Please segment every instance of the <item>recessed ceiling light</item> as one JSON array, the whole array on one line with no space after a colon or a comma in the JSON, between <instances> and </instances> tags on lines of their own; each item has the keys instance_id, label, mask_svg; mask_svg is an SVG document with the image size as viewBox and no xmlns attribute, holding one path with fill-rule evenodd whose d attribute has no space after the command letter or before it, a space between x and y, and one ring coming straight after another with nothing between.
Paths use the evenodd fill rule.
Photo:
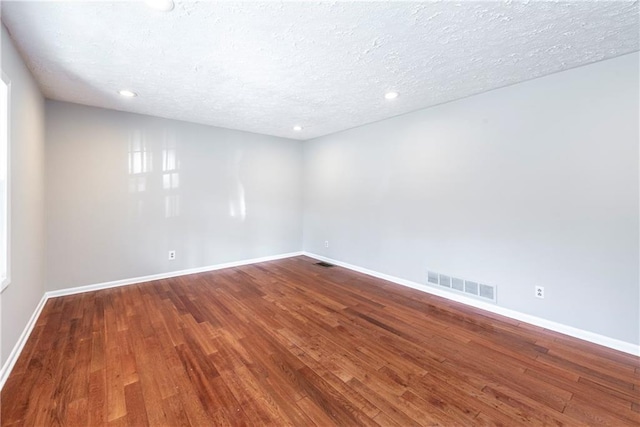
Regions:
<instances>
[{"instance_id":1,"label":"recessed ceiling light","mask_svg":"<svg viewBox=\"0 0 640 427\"><path fill-rule=\"evenodd\" d=\"M136 97L138 95L134 92L129 90L121 90L118 92L121 96L125 97L130 98Z\"/></svg>"},{"instance_id":2,"label":"recessed ceiling light","mask_svg":"<svg viewBox=\"0 0 640 427\"><path fill-rule=\"evenodd\" d=\"M390 100L392 100L398 97L399 95L399 93L394 91L390 91L386 93L385 94L385 99Z\"/></svg>"},{"instance_id":3,"label":"recessed ceiling light","mask_svg":"<svg viewBox=\"0 0 640 427\"><path fill-rule=\"evenodd\" d=\"M304 128L301 127L303 126L297 125L293 127L293 130L296 131L300 131Z\"/></svg>"},{"instance_id":4,"label":"recessed ceiling light","mask_svg":"<svg viewBox=\"0 0 640 427\"><path fill-rule=\"evenodd\" d=\"M167 12L173 10L174 6L174 1L172 0L146 0L145 3L150 7L157 10Z\"/></svg>"}]
</instances>

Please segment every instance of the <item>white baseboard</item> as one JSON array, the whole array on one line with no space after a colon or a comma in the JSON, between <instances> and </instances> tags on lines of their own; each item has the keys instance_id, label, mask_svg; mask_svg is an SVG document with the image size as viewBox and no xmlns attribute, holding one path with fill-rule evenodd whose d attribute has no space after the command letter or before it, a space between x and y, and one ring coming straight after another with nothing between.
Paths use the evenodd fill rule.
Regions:
<instances>
[{"instance_id":1,"label":"white baseboard","mask_svg":"<svg viewBox=\"0 0 640 427\"><path fill-rule=\"evenodd\" d=\"M303 255L302 251L276 255L213 265L182 270L145 276L100 283L91 285L76 287L46 292L46 297L51 298L111 288L170 278L187 275L212 271L228 268L241 266L282 259Z\"/></svg>"},{"instance_id":2,"label":"white baseboard","mask_svg":"<svg viewBox=\"0 0 640 427\"><path fill-rule=\"evenodd\" d=\"M450 292L385 274L308 252L303 252L303 255L343 267L355 271L438 296L488 311L497 314L567 335L593 343L617 350L636 356L640 356L640 345L630 343L556 322L502 307Z\"/></svg>"},{"instance_id":3,"label":"white baseboard","mask_svg":"<svg viewBox=\"0 0 640 427\"><path fill-rule=\"evenodd\" d=\"M63 296L122 286L180 276L217 270L282 259L303 255L302 251L289 253L276 255L207 266L158 274L101 283L97 284L64 289L53 291L45 292L42 298L28 322L19 339L6 361L0 370L0 392L20 355L48 299Z\"/></svg>"},{"instance_id":4,"label":"white baseboard","mask_svg":"<svg viewBox=\"0 0 640 427\"><path fill-rule=\"evenodd\" d=\"M508 309L460 295L433 288L410 281L381 273L308 252L294 252L283 254L226 263L127 279L46 292L37 306L8 358L0 370L0 392L18 359L48 299L57 297L157 280L174 277L223 269L304 255L316 259L324 261L355 271L445 298L551 330L640 357L640 346L534 316Z\"/></svg>"},{"instance_id":5,"label":"white baseboard","mask_svg":"<svg viewBox=\"0 0 640 427\"><path fill-rule=\"evenodd\" d=\"M1 391L8 377L19 357L43 309L48 298L45 293L37 306L14 347L3 366L0 369L0 391Z\"/></svg>"}]
</instances>

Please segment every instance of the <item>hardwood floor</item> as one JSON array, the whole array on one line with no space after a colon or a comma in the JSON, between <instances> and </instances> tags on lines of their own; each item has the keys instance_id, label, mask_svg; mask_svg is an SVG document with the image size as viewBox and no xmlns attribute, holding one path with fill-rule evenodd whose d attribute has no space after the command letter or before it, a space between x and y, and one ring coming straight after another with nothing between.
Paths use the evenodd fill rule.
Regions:
<instances>
[{"instance_id":1,"label":"hardwood floor","mask_svg":"<svg viewBox=\"0 0 640 427\"><path fill-rule=\"evenodd\" d=\"M640 421L640 358L621 353L336 267L320 268L309 258L300 257L64 297L49 300L0 397L2 425L49 426L142 425L297 425L394 425L638 425Z\"/></svg>"}]
</instances>

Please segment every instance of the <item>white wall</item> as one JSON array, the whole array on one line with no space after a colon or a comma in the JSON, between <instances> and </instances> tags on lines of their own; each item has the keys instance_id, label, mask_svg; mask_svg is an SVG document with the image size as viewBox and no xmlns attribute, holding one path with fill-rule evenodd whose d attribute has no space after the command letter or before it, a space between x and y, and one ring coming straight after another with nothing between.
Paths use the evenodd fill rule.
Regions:
<instances>
[{"instance_id":1,"label":"white wall","mask_svg":"<svg viewBox=\"0 0 640 427\"><path fill-rule=\"evenodd\" d=\"M2 27L2 69L12 83L12 227L12 283L1 295L1 360L3 364L45 291L42 254L46 254L46 291L295 251L304 250L424 284L426 268L498 285L498 305L636 344L640 343L638 141L638 54L631 54L321 138L306 143L52 101L46 103L47 124L43 133L45 101ZM132 181L140 180L129 171L130 142L143 136L152 157L144 191L132 191ZM180 187L163 189L163 151L171 147L175 140ZM179 198L179 211L167 218L166 196ZM533 298L533 285L546 286L545 300ZM165 259L170 248L179 252L175 262ZM43 224L46 211L47 246L45 250ZM44 171L46 170L47 200L44 204ZM304 229L301 223L302 193L304 197ZM44 134L47 140L45 164Z\"/></svg>"},{"instance_id":2,"label":"white wall","mask_svg":"<svg viewBox=\"0 0 640 427\"><path fill-rule=\"evenodd\" d=\"M17 52L4 26L0 24L1 30L1 69L10 81L10 184L11 199L10 252L11 259L10 264L11 283L0 295L1 327L0 351L1 366L5 363L44 293L43 263L44 245L44 138L43 134L44 118L44 100L36 83Z\"/></svg>"},{"instance_id":3,"label":"white wall","mask_svg":"<svg viewBox=\"0 0 640 427\"><path fill-rule=\"evenodd\" d=\"M638 143L639 139L639 55L634 53L305 142L304 151L304 250L347 263L419 283L426 283L426 268L498 285L498 305L631 343L640 344ZM534 298L534 285L545 286L546 299Z\"/></svg>"},{"instance_id":4,"label":"white wall","mask_svg":"<svg viewBox=\"0 0 640 427\"><path fill-rule=\"evenodd\" d=\"M46 101L46 221L47 237L46 264L47 290L54 290L300 251L302 230L301 180L302 146L298 141L53 101ZM136 144L144 144L148 161L146 173L139 173L140 164L136 158ZM165 188L165 181L178 175L176 188ZM177 250L177 260L168 261L168 250ZM165 161L175 155L175 165Z\"/></svg>"}]
</instances>

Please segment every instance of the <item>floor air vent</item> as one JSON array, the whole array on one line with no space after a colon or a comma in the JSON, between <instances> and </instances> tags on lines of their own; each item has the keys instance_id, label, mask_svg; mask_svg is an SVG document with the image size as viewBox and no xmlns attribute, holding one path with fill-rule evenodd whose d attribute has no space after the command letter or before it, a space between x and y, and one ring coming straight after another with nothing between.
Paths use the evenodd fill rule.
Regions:
<instances>
[{"instance_id":1,"label":"floor air vent","mask_svg":"<svg viewBox=\"0 0 640 427\"><path fill-rule=\"evenodd\" d=\"M323 267L334 267L334 265L323 261L315 263L315 265Z\"/></svg>"},{"instance_id":2,"label":"floor air vent","mask_svg":"<svg viewBox=\"0 0 640 427\"><path fill-rule=\"evenodd\" d=\"M458 293L488 301L497 302L497 288L493 285L484 284L479 282L460 278L431 271L427 271L427 283L436 287L447 288L452 291Z\"/></svg>"}]
</instances>

